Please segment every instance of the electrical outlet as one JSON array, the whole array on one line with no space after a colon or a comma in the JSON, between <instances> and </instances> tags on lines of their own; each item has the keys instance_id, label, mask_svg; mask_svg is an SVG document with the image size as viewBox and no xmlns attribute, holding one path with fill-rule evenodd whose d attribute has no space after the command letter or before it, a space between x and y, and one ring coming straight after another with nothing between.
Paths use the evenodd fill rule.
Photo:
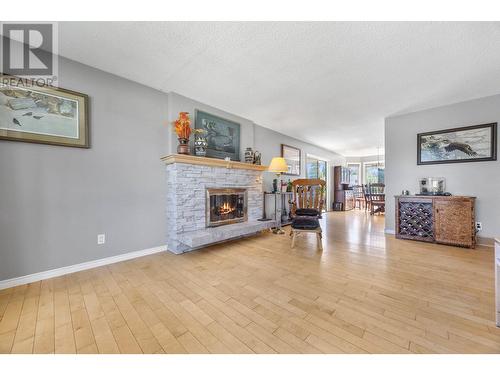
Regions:
<instances>
[{"instance_id":1,"label":"electrical outlet","mask_svg":"<svg viewBox=\"0 0 500 375\"><path fill-rule=\"evenodd\" d=\"M98 234L97 239L97 244L100 245L105 244L105 234Z\"/></svg>"},{"instance_id":2,"label":"electrical outlet","mask_svg":"<svg viewBox=\"0 0 500 375\"><path fill-rule=\"evenodd\" d=\"M482 223L480 222L476 222L476 229L477 231L481 231L483 229L482 227Z\"/></svg>"}]
</instances>

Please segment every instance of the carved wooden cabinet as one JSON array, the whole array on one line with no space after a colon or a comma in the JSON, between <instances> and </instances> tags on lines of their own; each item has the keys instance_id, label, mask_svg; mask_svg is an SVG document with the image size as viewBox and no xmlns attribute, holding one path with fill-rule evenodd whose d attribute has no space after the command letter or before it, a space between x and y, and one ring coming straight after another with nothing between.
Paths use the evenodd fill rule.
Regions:
<instances>
[{"instance_id":1,"label":"carved wooden cabinet","mask_svg":"<svg viewBox=\"0 0 500 375\"><path fill-rule=\"evenodd\" d=\"M396 196L396 237L402 239L407 239L424 241L465 247L474 248L476 243L475 218L475 198L462 196Z\"/></svg>"},{"instance_id":2,"label":"carved wooden cabinet","mask_svg":"<svg viewBox=\"0 0 500 375\"><path fill-rule=\"evenodd\" d=\"M341 191L336 191L334 197L334 210L337 210L335 206L335 203L340 204L338 210L341 210L346 211L354 209L355 204L353 190L339 190Z\"/></svg>"},{"instance_id":3,"label":"carved wooden cabinet","mask_svg":"<svg viewBox=\"0 0 500 375\"><path fill-rule=\"evenodd\" d=\"M337 211L337 210L341 210L345 211L354 209L354 197L353 190L349 188L350 176L350 171L348 168L340 166L335 166L333 169L334 191L334 196L333 209Z\"/></svg>"}]
</instances>

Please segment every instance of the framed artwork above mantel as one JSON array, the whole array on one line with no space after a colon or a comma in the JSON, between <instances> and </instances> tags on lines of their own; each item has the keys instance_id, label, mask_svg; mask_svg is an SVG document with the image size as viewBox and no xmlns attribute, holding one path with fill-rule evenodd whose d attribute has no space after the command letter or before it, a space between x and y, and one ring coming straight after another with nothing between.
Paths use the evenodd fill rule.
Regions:
<instances>
[{"instance_id":1,"label":"framed artwork above mantel","mask_svg":"<svg viewBox=\"0 0 500 375\"><path fill-rule=\"evenodd\" d=\"M417 164L421 165L470 162L491 161L497 160L497 123L484 124L455 128L441 130L417 134Z\"/></svg>"},{"instance_id":2,"label":"framed artwork above mantel","mask_svg":"<svg viewBox=\"0 0 500 375\"><path fill-rule=\"evenodd\" d=\"M240 124L230 120L196 109L195 112L195 129L201 129L205 130L208 146L207 144L206 156L215 158L224 159L228 157L233 161L240 161Z\"/></svg>"},{"instance_id":3,"label":"framed artwork above mantel","mask_svg":"<svg viewBox=\"0 0 500 375\"><path fill-rule=\"evenodd\" d=\"M301 150L298 148L284 144L281 144L281 155L285 160L288 167L288 172L284 173L286 175L300 176L301 172Z\"/></svg>"}]
</instances>

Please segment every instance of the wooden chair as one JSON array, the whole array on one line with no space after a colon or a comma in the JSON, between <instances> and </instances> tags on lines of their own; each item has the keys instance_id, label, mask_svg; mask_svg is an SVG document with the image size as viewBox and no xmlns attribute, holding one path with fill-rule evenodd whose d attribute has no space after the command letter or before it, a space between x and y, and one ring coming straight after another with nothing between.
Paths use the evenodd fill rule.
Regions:
<instances>
[{"instance_id":1,"label":"wooden chair","mask_svg":"<svg viewBox=\"0 0 500 375\"><path fill-rule=\"evenodd\" d=\"M380 183L368 184L368 190L370 205L370 214L373 215L376 213L385 213L385 185Z\"/></svg>"},{"instance_id":2,"label":"wooden chair","mask_svg":"<svg viewBox=\"0 0 500 375\"><path fill-rule=\"evenodd\" d=\"M367 210L371 210L371 205L370 207L371 201L370 201L368 185L366 184L361 186L363 187L362 188L365 201L365 206L364 204L365 213Z\"/></svg>"},{"instance_id":3,"label":"wooden chair","mask_svg":"<svg viewBox=\"0 0 500 375\"><path fill-rule=\"evenodd\" d=\"M322 230L319 221L323 207L324 201L324 196L326 181L319 179L298 179L292 182L293 191L292 216L291 232L292 240L291 247L295 247L295 240L298 234L307 232L316 234L319 249L322 250Z\"/></svg>"},{"instance_id":4,"label":"wooden chair","mask_svg":"<svg viewBox=\"0 0 500 375\"><path fill-rule=\"evenodd\" d=\"M354 187L353 185L354 204L354 208L358 208L361 209L365 207L365 196L364 192L363 187L362 185L355 185Z\"/></svg>"}]
</instances>

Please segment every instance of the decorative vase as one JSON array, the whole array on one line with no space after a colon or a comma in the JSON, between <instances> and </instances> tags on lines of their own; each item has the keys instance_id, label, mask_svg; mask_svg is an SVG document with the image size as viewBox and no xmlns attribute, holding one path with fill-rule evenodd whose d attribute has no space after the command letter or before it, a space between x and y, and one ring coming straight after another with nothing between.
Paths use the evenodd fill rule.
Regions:
<instances>
[{"instance_id":1,"label":"decorative vase","mask_svg":"<svg viewBox=\"0 0 500 375\"><path fill-rule=\"evenodd\" d=\"M204 157L206 156L208 143L207 140L204 135L195 135L194 148L195 155L198 156Z\"/></svg>"},{"instance_id":2,"label":"decorative vase","mask_svg":"<svg viewBox=\"0 0 500 375\"><path fill-rule=\"evenodd\" d=\"M178 138L179 144L177 148L177 153L180 154L190 155L189 148L189 138Z\"/></svg>"},{"instance_id":3,"label":"decorative vase","mask_svg":"<svg viewBox=\"0 0 500 375\"><path fill-rule=\"evenodd\" d=\"M251 147L247 147L244 154L245 162L246 163L253 164L254 158L254 153Z\"/></svg>"}]
</instances>

